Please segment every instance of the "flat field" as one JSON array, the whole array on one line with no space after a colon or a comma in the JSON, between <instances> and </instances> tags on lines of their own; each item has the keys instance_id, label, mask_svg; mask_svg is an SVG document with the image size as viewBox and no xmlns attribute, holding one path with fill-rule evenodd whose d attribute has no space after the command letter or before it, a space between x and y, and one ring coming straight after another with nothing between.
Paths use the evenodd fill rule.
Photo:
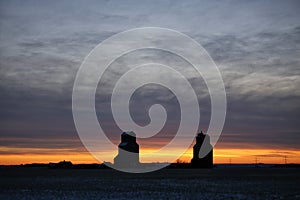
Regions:
<instances>
[{"instance_id":1,"label":"flat field","mask_svg":"<svg viewBox=\"0 0 300 200\"><path fill-rule=\"evenodd\" d=\"M119 172L109 169L59 169L37 168L0 168L0 199L107 199L252 199L300 199L300 168L225 168L203 169L165 169L151 173L141 174L131 174Z\"/></svg>"}]
</instances>

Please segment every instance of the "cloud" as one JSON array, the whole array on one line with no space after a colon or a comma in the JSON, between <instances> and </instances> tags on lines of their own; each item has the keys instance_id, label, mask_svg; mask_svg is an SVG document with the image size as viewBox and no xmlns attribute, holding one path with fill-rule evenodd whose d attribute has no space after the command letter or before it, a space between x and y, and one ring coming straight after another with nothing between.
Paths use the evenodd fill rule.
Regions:
<instances>
[{"instance_id":1,"label":"cloud","mask_svg":"<svg viewBox=\"0 0 300 200\"><path fill-rule=\"evenodd\" d=\"M2 146L22 143L21 137L47 139L77 137L72 117L71 98L73 83L78 69L85 56L100 42L114 34L131 28L147 26L158 26L170 28L183 32L202 44L220 68L225 84L228 101L227 117L223 135L220 140L221 145L253 145L298 148L300 127L298 121L300 115L299 98L300 62L299 58L300 48L300 18L298 1L266 1L262 2L230 1L225 2L211 1L191 1L187 2L171 1L144 2L134 1L123 2L115 1L90 1L86 3L74 1L67 1L50 3L46 2L20 1L1 1L0 6L0 117L0 135ZM166 52L146 50L139 52L134 52L116 61L101 79L102 88L98 88L96 107L99 114L103 113L102 123L117 144L120 130L114 125L109 108L110 92L119 76L130 68L129 61L140 63L156 60L162 60L169 65L175 65L187 77L197 92L201 111L200 128L206 130L210 119L210 102L207 90L202 79L197 78L193 69L188 67L182 68L185 63L177 57ZM159 102L168 107L169 123L164 132L168 133L177 129L175 125L178 118L178 107L175 96L165 89L147 86L136 92L132 100L136 106L131 106L132 115L138 124L147 124L149 120L147 110L151 104ZM59 148L45 142L40 146ZM34 145L24 140L23 147ZM184 48L179 44L177 48ZM169 43L175 44L176 40Z\"/></svg>"}]
</instances>

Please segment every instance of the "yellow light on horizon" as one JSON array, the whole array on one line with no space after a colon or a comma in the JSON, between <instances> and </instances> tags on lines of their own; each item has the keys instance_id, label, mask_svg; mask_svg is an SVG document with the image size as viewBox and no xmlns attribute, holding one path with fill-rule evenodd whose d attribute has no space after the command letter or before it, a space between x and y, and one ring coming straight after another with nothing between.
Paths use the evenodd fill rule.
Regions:
<instances>
[{"instance_id":1,"label":"yellow light on horizon","mask_svg":"<svg viewBox=\"0 0 300 200\"><path fill-rule=\"evenodd\" d=\"M289 163L300 163L300 150L274 149L243 149L215 148L214 151L214 163L256 163L254 162L263 163L277 163L281 164L286 162ZM67 160L71 161L76 164L81 163L102 163L102 161L99 161L93 157L90 153L86 152L71 152L69 151L65 152L62 150L56 150L50 149L41 151L40 149L31 148L26 150L31 153L21 153L23 148L17 149L5 148L5 154L0 154L0 164L3 165L26 164L31 163L41 163L58 162L62 160ZM168 162L172 156L176 155L177 151L175 150L168 154L161 155L164 160L158 160L150 156L143 156L143 154L158 150L149 148L147 149L141 149L140 152L141 156L140 162ZM189 148L179 159L180 161L185 162L190 162L193 155L192 148ZM106 152L107 156L103 155L104 161L112 162L114 157L117 155L117 151L113 151L111 152ZM8 152L14 152L17 150L18 153L11 154ZM4 152L3 147L0 151ZM48 153L52 151L54 153Z\"/></svg>"}]
</instances>

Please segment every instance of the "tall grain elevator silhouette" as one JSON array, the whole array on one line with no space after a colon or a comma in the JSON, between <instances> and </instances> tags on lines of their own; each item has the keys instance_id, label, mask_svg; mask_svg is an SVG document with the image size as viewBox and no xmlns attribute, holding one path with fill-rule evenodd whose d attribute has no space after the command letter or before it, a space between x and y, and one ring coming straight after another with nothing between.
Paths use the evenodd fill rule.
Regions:
<instances>
[{"instance_id":1,"label":"tall grain elevator silhouette","mask_svg":"<svg viewBox=\"0 0 300 200\"><path fill-rule=\"evenodd\" d=\"M118 146L118 154L114 159L114 165L125 168L133 168L140 164L139 161L139 146L136 141L136 135L134 132L130 131L131 132L123 132L121 135L121 142Z\"/></svg>"},{"instance_id":2,"label":"tall grain elevator silhouette","mask_svg":"<svg viewBox=\"0 0 300 200\"><path fill-rule=\"evenodd\" d=\"M201 131L201 132L197 134L196 139L196 143L193 148L193 157L191 161L191 164L193 168L213 168L213 148L211 144L210 143L210 139L209 135L205 134ZM203 151L204 147L206 149L210 149L209 153L208 154L201 158L200 159L201 151L200 153L201 147Z\"/></svg>"}]
</instances>

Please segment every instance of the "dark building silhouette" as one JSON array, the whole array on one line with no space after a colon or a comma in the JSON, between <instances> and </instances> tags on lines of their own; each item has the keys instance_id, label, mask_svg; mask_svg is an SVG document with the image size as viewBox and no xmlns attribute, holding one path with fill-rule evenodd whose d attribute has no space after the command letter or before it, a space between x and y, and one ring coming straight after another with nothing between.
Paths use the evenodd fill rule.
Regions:
<instances>
[{"instance_id":1,"label":"dark building silhouette","mask_svg":"<svg viewBox=\"0 0 300 200\"><path fill-rule=\"evenodd\" d=\"M196 143L193 148L193 157L191 161L191 163L192 167L197 168L212 168L213 166L213 149L210 143L210 139L209 135L205 134L201 131L201 132L197 134L196 139ZM207 148L211 149L207 155L206 155L202 158L199 157L200 150L203 145L203 148Z\"/></svg>"},{"instance_id":2,"label":"dark building silhouette","mask_svg":"<svg viewBox=\"0 0 300 200\"><path fill-rule=\"evenodd\" d=\"M136 137L135 133L131 131L132 132L123 132L121 135L121 142L118 146L118 154L114 159L114 165L115 165L126 168L131 168L137 166L139 163L139 146L136 141Z\"/></svg>"},{"instance_id":3,"label":"dark building silhouette","mask_svg":"<svg viewBox=\"0 0 300 200\"><path fill-rule=\"evenodd\" d=\"M63 160L63 161L58 162L60 163L49 163L49 168L56 168L69 169L74 168L74 166L71 161L67 161Z\"/></svg>"}]
</instances>

